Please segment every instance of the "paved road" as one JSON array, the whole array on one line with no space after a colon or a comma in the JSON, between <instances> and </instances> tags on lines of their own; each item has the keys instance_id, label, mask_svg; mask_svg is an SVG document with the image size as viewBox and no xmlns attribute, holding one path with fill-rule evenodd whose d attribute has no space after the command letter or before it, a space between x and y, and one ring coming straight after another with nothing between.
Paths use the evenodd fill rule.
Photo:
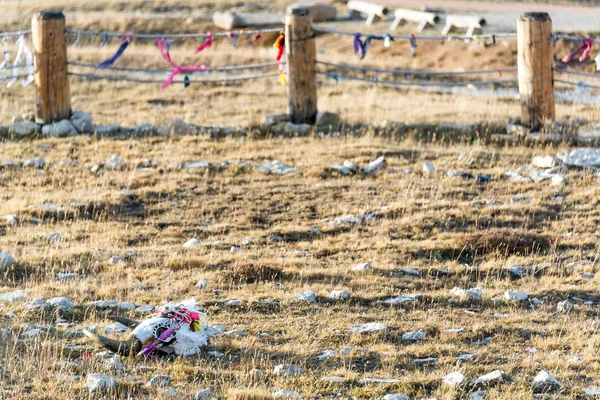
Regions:
<instances>
[{"instance_id":1,"label":"paved road","mask_svg":"<svg viewBox=\"0 0 600 400\"><path fill-rule=\"evenodd\" d=\"M392 9L404 7L419 7L424 6L446 10L447 13L476 14L485 18L488 24L487 32L511 32L516 30L516 21L521 14L527 12L548 12L553 20L553 30L562 32L577 31L600 31L600 7L591 7L556 5L539 4L490 2L449 0L377 0L382 4L388 5Z\"/></svg>"}]
</instances>

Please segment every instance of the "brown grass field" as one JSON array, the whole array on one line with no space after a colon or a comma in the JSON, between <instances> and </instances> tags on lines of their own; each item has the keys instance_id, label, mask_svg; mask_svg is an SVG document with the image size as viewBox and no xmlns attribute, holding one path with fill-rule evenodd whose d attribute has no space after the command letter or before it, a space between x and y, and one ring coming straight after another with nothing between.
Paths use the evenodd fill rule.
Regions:
<instances>
[{"instance_id":1,"label":"brown grass field","mask_svg":"<svg viewBox=\"0 0 600 400\"><path fill-rule=\"evenodd\" d=\"M12 253L18 264L0 271L0 294L24 289L28 294L24 302L0 302L0 399L94 399L84 385L88 373L104 373L120 379L116 390L103 396L118 399L168 399L174 394L144 385L156 374L169 374L180 399L190 399L200 390L210 386L215 399L270 399L277 390L295 390L304 398L372 399L399 392L413 399L468 399L475 388L451 389L441 384L443 376L460 370L469 381L494 370L504 371L504 382L487 389L486 399L532 399L531 381L543 368L557 378L564 387L546 399L585 399L584 388L600 388L599 335L592 322L600 320L598 273L599 175L593 171L569 170L566 185L553 188L549 182L514 183L504 179L504 172L530 164L534 155L555 155L568 146L499 145L469 138L449 138L430 132L396 134L385 129L388 124L431 123L501 124L520 113L518 100L498 100L320 80L319 109L339 113L345 123L338 137L264 137L251 130L245 137L171 136L111 139L92 136L0 142L0 162L45 158L45 168L0 168L0 216L15 214L19 223L0 222L0 251ZM240 84L208 86L195 82L186 90L178 85L161 92L159 86L72 79L73 108L90 112L97 123L166 125L175 118L198 124L259 125L267 114L286 111L286 91L277 78ZM224 325L227 330L244 329L248 336L217 335L205 353L189 358L140 359L122 356L124 371L109 370L98 358L81 360L80 356L101 350L80 336L84 326L109 326L108 313L89 304L97 299L155 305L194 297L201 303L211 325ZM507 39L494 46L461 42L420 44L417 57L408 57L409 44L399 43L388 50L376 45L363 64L376 67L450 70L515 66L516 42ZM78 28L144 32L190 32L211 29L209 23L188 24L178 18L158 18L145 22L129 13L160 6L159 2L98 2L86 17L87 2L49 2L65 9ZM256 46L242 41L237 51L222 40L201 56L192 57L193 44L178 44L172 54L183 63L205 62L210 66L270 61L274 58L271 36ZM0 123L10 124L12 116L33 110L33 89L0 88ZM117 65L164 67L152 42L134 42ZM70 59L95 63L113 54L116 43L100 49L101 37L69 47ZM352 64L349 38L319 38L319 59ZM0 20L1 29L27 28L21 17L46 5L38 2L6 1L7 17ZM348 159L363 167L383 155L388 166L372 175L341 176L328 167ZM582 118L596 124L600 119L596 106L558 104L557 118ZM28 309L27 301L66 296L77 305L72 311ZM264 175L253 168L276 158L297 169L295 175ZM384 323L390 329L384 334L350 334L351 324ZM302 376L283 378L272 372L276 364L298 364L306 370ZM542 302L514 303L503 298L506 290L522 290ZM482 288L482 300L461 300L450 292L454 288ZM126 161L122 169L89 171L116 153ZM485 184L446 175L448 170L488 175L493 180ZM334 224L336 217L376 212L373 218L354 224ZM418 301L392 306L380 301L407 294L420 294ZM506 269L513 264L532 267L533 272L515 280ZM292 297L309 289L318 295L313 304L294 302ZM426 337L416 344L401 340L403 333L422 329ZM202 160L209 162L210 168L188 171L175 165ZM351 292L350 300L334 302L327 294L340 289ZM287 1L254 3L257 9L281 9ZM557 303L569 299L575 306L569 313L556 312ZM78 280L56 280L56 273L79 273ZM398 379L393 383L361 383L364 378ZM369 261L373 269L355 273L351 267ZM203 242L198 248L182 248L191 237ZM190 1L168 2L173 9L190 7ZM61 243L49 243L45 235L61 233ZM324 349L337 352L327 360L317 359ZM433 163L437 173L423 173L423 163ZM110 257L127 255L125 263L110 264ZM196 7L209 12L215 5L200 1ZM476 355L468 362L455 359L465 352ZM595 65L590 61L576 68L592 72ZM225 300L242 299L242 306L226 306ZM39 335L28 338L22 333L39 327ZM204 290L194 286L203 278L211 282ZM122 312L123 316L139 319L150 315ZM363 29L362 25L346 24L342 30ZM262 369L266 375L257 378L253 369ZM338 383L322 379L332 376L341 377ZM437 358L424 366L418 359ZM571 49L559 43L561 54Z\"/></svg>"}]
</instances>

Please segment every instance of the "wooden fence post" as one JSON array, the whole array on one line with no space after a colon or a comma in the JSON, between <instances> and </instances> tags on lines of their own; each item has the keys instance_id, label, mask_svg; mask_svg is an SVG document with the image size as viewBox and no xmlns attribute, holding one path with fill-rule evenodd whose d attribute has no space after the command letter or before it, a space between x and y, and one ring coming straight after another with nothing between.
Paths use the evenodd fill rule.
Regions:
<instances>
[{"instance_id":1,"label":"wooden fence post","mask_svg":"<svg viewBox=\"0 0 600 400\"><path fill-rule=\"evenodd\" d=\"M517 27L518 43L518 80L521 103L522 124L529 127L542 127L545 121L555 119L555 107L553 73L553 66L554 50L552 34L552 21L548 13L526 13L519 18Z\"/></svg>"},{"instance_id":2,"label":"wooden fence post","mask_svg":"<svg viewBox=\"0 0 600 400\"><path fill-rule=\"evenodd\" d=\"M61 11L42 11L35 14L32 19L32 38L34 51L35 87L36 98L35 109L35 118L37 123L44 124L69 118L71 114L71 102L68 72L67 45L65 18Z\"/></svg>"},{"instance_id":3,"label":"wooden fence post","mask_svg":"<svg viewBox=\"0 0 600 400\"><path fill-rule=\"evenodd\" d=\"M291 6L287 9L285 33L285 49L287 57L287 77L289 106L288 111L291 122L298 124L315 124L317 111L317 92L315 60L316 56L316 47L312 27L312 17L308 8Z\"/></svg>"}]
</instances>

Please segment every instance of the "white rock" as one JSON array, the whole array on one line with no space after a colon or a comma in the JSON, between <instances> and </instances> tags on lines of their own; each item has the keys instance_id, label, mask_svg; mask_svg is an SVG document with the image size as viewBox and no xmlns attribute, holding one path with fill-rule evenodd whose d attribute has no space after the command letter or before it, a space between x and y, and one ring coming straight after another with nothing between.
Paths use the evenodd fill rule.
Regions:
<instances>
[{"instance_id":1,"label":"white rock","mask_svg":"<svg viewBox=\"0 0 600 400\"><path fill-rule=\"evenodd\" d=\"M392 384L401 382L401 380L392 378L387 379L383 378L366 378L359 380L358 383L363 384Z\"/></svg>"},{"instance_id":2,"label":"white rock","mask_svg":"<svg viewBox=\"0 0 600 400\"><path fill-rule=\"evenodd\" d=\"M209 163L205 161L199 161L195 162L187 163L183 165L183 169L189 170L198 169L205 169L209 167Z\"/></svg>"},{"instance_id":3,"label":"white rock","mask_svg":"<svg viewBox=\"0 0 600 400\"><path fill-rule=\"evenodd\" d=\"M420 330L416 331L414 331L408 332L402 335L401 340L414 342L422 340L425 336L425 335L424 331Z\"/></svg>"},{"instance_id":4,"label":"white rock","mask_svg":"<svg viewBox=\"0 0 600 400\"><path fill-rule=\"evenodd\" d=\"M358 171L358 167L357 166L354 162L347 160L345 160L342 165L350 171L350 172L355 173Z\"/></svg>"},{"instance_id":5,"label":"white rock","mask_svg":"<svg viewBox=\"0 0 600 400\"><path fill-rule=\"evenodd\" d=\"M411 400L409 396L402 394L387 394L383 396L382 400Z\"/></svg>"},{"instance_id":6,"label":"white rock","mask_svg":"<svg viewBox=\"0 0 600 400\"><path fill-rule=\"evenodd\" d=\"M472 392L470 395L470 400L485 400L487 391L483 390L477 390L479 391Z\"/></svg>"},{"instance_id":7,"label":"white rock","mask_svg":"<svg viewBox=\"0 0 600 400\"><path fill-rule=\"evenodd\" d=\"M78 132L74 125L70 121L65 119L51 124L47 124L42 127L42 133L44 136L59 137L63 137L74 136L78 134Z\"/></svg>"},{"instance_id":8,"label":"white rock","mask_svg":"<svg viewBox=\"0 0 600 400\"><path fill-rule=\"evenodd\" d=\"M29 136L40 131L40 126L32 121L24 121L22 122L18 122L10 126L9 130L9 134L17 136Z\"/></svg>"},{"instance_id":9,"label":"white rock","mask_svg":"<svg viewBox=\"0 0 600 400\"><path fill-rule=\"evenodd\" d=\"M294 391L286 390L280 390L273 393L273 397L276 399L284 399L299 398L301 397L300 393Z\"/></svg>"},{"instance_id":10,"label":"white rock","mask_svg":"<svg viewBox=\"0 0 600 400\"><path fill-rule=\"evenodd\" d=\"M297 172L296 168L292 168L287 166L277 159L271 162L267 162L260 166L255 168L255 171L267 174L272 174L281 175L292 174Z\"/></svg>"},{"instance_id":11,"label":"white rock","mask_svg":"<svg viewBox=\"0 0 600 400\"><path fill-rule=\"evenodd\" d=\"M154 311L154 306L148 305L145 305L135 308L134 312L139 313L146 313Z\"/></svg>"},{"instance_id":12,"label":"white rock","mask_svg":"<svg viewBox=\"0 0 600 400\"><path fill-rule=\"evenodd\" d=\"M55 279L59 281L70 281L78 279L81 276L77 273L71 272L68 272L64 273L58 273L55 275Z\"/></svg>"},{"instance_id":13,"label":"white rock","mask_svg":"<svg viewBox=\"0 0 600 400\"><path fill-rule=\"evenodd\" d=\"M361 171L366 174L370 174L375 172L379 170L384 167L385 167L386 163L385 157L381 156L364 167L362 167Z\"/></svg>"},{"instance_id":14,"label":"white rock","mask_svg":"<svg viewBox=\"0 0 600 400\"><path fill-rule=\"evenodd\" d=\"M557 312L565 312L567 313L573 310L574 306L569 300L565 300L560 302L557 304Z\"/></svg>"},{"instance_id":15,"label":"white rock","mask_svg":"<svg viewBox=\"0 0 600 400\"><path fill-rule=\"evenodd\" d=\"M125 163L124 159L119 155L115 154L113 154L105 161L104 166L105 168L110 169L117 169L122 167Z\"/></svg>"},{"instance_id":16,"label":"white rock","mask_svg":"<svg viewBox=\"0 0 600 400\"><path fill-rule=\"evenodd\" d=\"M336 355L338 353L332 350L324 350L320 352L320 353L317 357L318 360L321 361L327 360L327 359Z\"/></svg>"},{"instance_id":17,"label":"white rock","mask_svg":"<svg viewBox=\"0 0 600 400\"><path fill-rule=\"evenodd\" d=\"M450 292L451 294L460 298L470 300L481 301L482 297L481 292L481 288L469 289L464 289L456 287L454 287Z\"/></svg>"},{"instance_id":18,"label":"white rock","mask_svg":"<svg viewBox=\"0 0 600 400\"><path fill-rule=\"evenodd\" d=\"M118 322L116 322L104 328L104 332L108 334L121 333L125 333L128 329L126 326Z\"/></svg>"},{"instance_id":19,"label":"white rock","mask_svg":"<svg viewBox=\"0 0 600 400\"><path fill-rule=\"evenodd\" d=\"M212 392L210 388L205 388L196 393L194 397L194 400L210 400L212 397Z\"/></svg>"},{"instance_id":20,"label":"white rock","mask_svg":"<svg viewBox=\"0 0 600 400\"><path fill-rule=\"evenodd\" d=\"M110 391L115 388L117 383L117 379L113 377L101 374L96 373L94 374L88 374L86 380L86 386L91 393L99 391Z\"/></svg>"},{"instance_id":21,"label":"white rock","mask_svg":"<svg viewBox=\"0 0 600 400\"><path fill-rule=\"evenodd\" d=\"M39 158L35 158L27 160L23 165L23 167L27 167L42 168L46 165L46 163L44 159L37 157Z\"/></svg>"},{"instance_id":22,"label":"white rock","mask_svg":"<svg viewBox=\"0 0 600 400\"><path fill-rule=\"evenodd\" d=\"M299 376L304 374L304 369L298 365L290 364L280 364L275 367L273 371L275 375L283 377L290 377Z\"/></svg>"},{"instance_id":23,"label":"white rock","mask_svg":"<svg viewBox=\"0 0 600 400\"><path fill-rule=\"evenodd\" d=\"M339 217L335 218L331 223L335 225L339 225L343 224L348 225L358 224L358 223L362 222L362 219L352 214L348 214L350 215L346 215Z\"/></svg>"},{"instance_id":24,"label":"white rock","mask_svg":"<svg viewBox=\"0 0 600 400\"><path fill-rule=\"evenodd\" d=\"M240 247L232 246L231 245L230 252L232 254L233 254L241 252L241 248Z\"/></svg>"},{"instance_id":25,"label":"white rock","mask_svg":"<svg viewBox=\"0 0 600 400\"><path fill-rule=\"evenodd\" d=\"M94 133L94 127L92 123L92 119L91 115L82 111L77 110L73 112L70 118L70 121L75 128L76 128L79 133Z\"/></svg>"},{"instance_id":26,"label":"white rock","mask_svg":"<svg viewBox=\"0 0 600 400\"><path fill-rule=\"evenodd\" d=\"M463 361L468 361L476 357L478 355L469 353L465 353L455 357L456 360Z\"/></svg>"},{"instance_id":27,"label":"white rock","mask_svg":"<svg viewBox=\"0 0 600 400\"><path fill-rule=\"evenodd\" d=\"M60 308L64 311L68 311L72 310L75 306L75 305L69 298L65 297L54 297L56 298L51 298L47 300L47 304L48 304L52 307Z\"/></svg>"},{"instance_id":28,"label":"white rock","mask_svg":"<svg viewBox=\"0 0 600 400\"><path fill-rule=\"evenodd\" d=\"M336 300L346 300L350 298L350 292L346 290L334 290L330 292L329 293L329 298Z\"/></svg>"},{"instance_id":29,"label":"white rock","mask_svg":"<svg viewBox=\"0 0 600 400\"><path fill-rule=\"evenodd\" d=\"M97 308L101 309L105 309L114 308L118 306L118 304L116 300L98 300L90 303L93 305Z\"/></svg>"},{"instance_id":30,"label":"white rock","mask_svg":"<svg viewBox=\"0 0 600 400\"><path fill-rule=\"evenodd\" d=\"M336 376L327 376L322 378L322 381L332 383L341 383L345 381L345 379L344 377Z\"/></svg>"},{"instance_id":31,"label":"white rock","mask_svg":"<svg viewBox=\"0 0 600 400\"><path fill-rule=\"evenodd\" d=\"M298 294L292 298L295 301L310 303L314 303L316 300L316 295L314 291L310 290L309 290Z\"/></svg>"},{"instance_id":32,"label":"white rock","mask_svg":"<svg viewBox=\"0 0 600 400\"><path fill-rule=\"evenodd\" d=\"M586 396L600 396L600 388L583 388L582 390Z\"/></svg>"},{"instance_id":33,"label":"white rock","mask_svg":"<svg viewBox=\"0 0 600 400\"><path fill-rule=\"evenodd\" d=\"M183 247L185 248L189 248L196 247L201 245L201 241L195 238L192 238L184 243Z\"/></svg>"},{"instance_id":34,"label":"white rock","mask_svg":"<svg viewBox=\"0 0 600 400\"><path fill-rule=\"evenodd\" d=\"M223 303L225 306L234 307L241 306L245 304L245 301L240 299L230 299L232 300L228 300Z\"/></svg>"},{"instance_id":35,"label":"white rock","mask_svg":"<svg viewBox=\"0 0 600 400\"><path fill-rule=\"evenodd\" d=\"M109 260L109 264L114 265L125 263L125 261L124 257L120 256L112 256Z\"/></svg>"},{"instance_id":36,"label":"white rock","mask_svg":"<svg viewBox=\"0 0 600 400\"><path fill-rule=\"evenodd\" d=\"M161 374L157 375L156 375L152 378L146 384L146 386L151 387L155 387L153 388L160 387L164 388L171 385L171 379L169 375Z\"/></svg>"},{"instance_id":37,"label":"white rock","mask_svg":"<svg viewBox=\"0 0 600 400\"><path fill-rule=\"evenodd\" d=\"M459 371L455 371L445 376L442 381L444 385L452 387L457 387L461 386L466 383L466 379L464 375Z\"/></svg>"},{"instance_id":38,"label":"white rock","mask_svg":"<svg viewBox=\"0 0 600 400\"><path fill-rule=\"evenodd\" d=\"M28 295L27 291L21 290L18 290L14 291L1 294L0 295L0 301L9 302L13 303L16 302L23 301Z\"/></svg>"},{"instance_id":39,"label":"white rock","mask_svg":"<svg viewBox=\"0 0 600 400\"><path fill-rule=\"evenodd\" d=\"M44 239L50 243L51 244L57 245L61 243L62 241L62 236L60 233L56 232L56 233L44 235Z\"/></svg>"},{"instance_id":40,"label":"white rock","mask_svg":"<svg viewBox=\"0 0 600 400\"><path fill-rule=\"evenodd\" d=\"M581 148L572 151L567 154L559 154L558 157L562 159L564 164L568 166L572 166L582 168L595 168L600 167L600 149L590 148Z\"/></svg>"},{"instance_id":41,"label":"white rock","mask_svg":"<svg viewBox=\"0 0 600 400\"><path fill-rule=\"evenodd\" d=\"M244 330L238 329L237 330L233 330L227 331L222 333L223 336L238 336L243 337L248 336L246 332Z\"/></svg>"},{"instance_id":42,"label":"white rock","mask_svg":"<svg viewBox=\"0 0 600 400\"><path fill-rule=\"evenodd\" d=\"M385 324L381 323L366 323L368 324L358 325L353 325L349 327L349 331L352 333L368 333L383 332L387 332L388 328Z\"/></svg>"},{"instance_id":43,"label":"white rock","mask_svg":"<svg viewBox=\"0 0 600 400\"><path fill-rule=\"evenodd\" d=\"M545 370L541 370L532 381L532 386L536 392L548 393L559 389L563 386L555 377L551 375Z\"/></svg>"},{"instance_id":44,"label":"white rock","mask_svg":"<svg viewBox=\"0 0 600 400\"><path fill-rule=\"evenodd\" d=\"M424 173L429 174L434 174L436 171L436 169L434 165L430 163L424 163L422 169Z\"/></svg>"},{"instance_id":45,"label":"white rock","mask_svg":"<svg viewBox=\"0 0 600 400\"><path fill-rule=\"evenodd\" d=\"M195 286L197 288L203 289L209 286L210 281L204 279L199 281L198 282Z\"/></svg>"},{"instance_id":46,"label":"white rock","mask_svg":"<svg viewBox=\"0 0 600 400\"><path fill-rule=\"evenodd\" d=\"M486 386L491 386L500 383L504 382L504 372L500 370L496 370L482 376L471 382L471 386L477 387Z\"/></svg>"},{"instance_id":47,"label":"white rock","mask_svg":"<svg viewBox=\"0 0 600 400\"><path fill-rule=\"evenodd\" d=\"M10 253L6 252L0 252L0 269L3 269L11 266L15 264L16 264L16 260Z\"/></svg>"},{"instance_id":48,"label":"white rock","mask_svg":"<svg viewBox=\"0 0 600 400\"><path fill-rule=\"evenodd\" d=\"M10 215L6 215L4 218L7 224L12 225L17 225L19 221L17 215L13 214L8 214Z\"/></svg>"},{"instance_id":49,"label":"white rock","mask_svg":"<svg viewBox=\"0 0 600 400\"><path fill-rule=\"evenodd\" d=\"M560 175L553 175L551 179L551 185L554 186L560 186L568 184L564 176Z\"/></svg>"},{"instance_id":50,"label":"white rock","mask_svg":"<svg viewBox=\"0 0 600 400\"><path fill-rule=\"evenodd\" d=\"M371 270L372 268L371 264L367 262L365 263L358 264L352 267L352 271L358 272L363 271Z\"/></svg>"},{"instance_id":51,"label":"white rock","mask_svg":"<svg viewBox=\"0 0 600 400\"><path fill-rule=\"evenodd\" d=\"M421 295L417 294L413 294L409 295L405 295L392 298L384 300L380 300L376 302L379 303L391 305L397 305L410 302L414 302L418 300L419 299Z\"/></svg>"},{"instance_id":52,"label":"white rock","mask_svg":"<svg viewBox=\"0 0 600 400\"><path fill-rule=\"evenodd\" d=\"M127 311L131 311L131 310L135 309L135 305L133 303L127 302L121 302L118 306L120 310Z\"/></svg>"},{"instance_id":53,"label":"white rock","mask_svg":"<svg viewBox=\"0 0 600 400\"><path fill-rule=\"evenodd\" d=\"M551 156L537 156L533 158L532 163L533 166L539 168L546 169L553 168L562 164L561 160L555 157Z\"/></svg>"},{"instance_id":54,"label":"white rock","mask_svg":"<svg viewBox=\"0 0 600 400\"><path fill-rule=\"evenodd\" d=\"M528 299L528 296L526 292L516 290L516 291L509 290L504 293L504 297L506 300L513 301L524 301Z\"/></svg>"}]
</instances>

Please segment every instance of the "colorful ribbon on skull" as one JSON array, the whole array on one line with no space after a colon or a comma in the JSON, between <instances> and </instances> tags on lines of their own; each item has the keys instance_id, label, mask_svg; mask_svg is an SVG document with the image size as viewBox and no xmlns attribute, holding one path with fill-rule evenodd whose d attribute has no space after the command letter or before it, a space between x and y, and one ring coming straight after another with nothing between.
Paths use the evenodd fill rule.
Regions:
<instances>
[{"instance_id":1,"label":"colorful ribbon on skull","mask_svg":"<svg viewBox=\"0 0 600 400\"><path fill-rule=\"evenodd\" d=\"M169 52L165 47L166 39L157 38L157 44L162 57L173 69L169 77L165 81L161 87L161 90L163 90L173 83L174 77L184 72L193 72L206 71L207 69L205 65L197 66L180 66L174 63Z\"/></svg>"}]
</instances>

